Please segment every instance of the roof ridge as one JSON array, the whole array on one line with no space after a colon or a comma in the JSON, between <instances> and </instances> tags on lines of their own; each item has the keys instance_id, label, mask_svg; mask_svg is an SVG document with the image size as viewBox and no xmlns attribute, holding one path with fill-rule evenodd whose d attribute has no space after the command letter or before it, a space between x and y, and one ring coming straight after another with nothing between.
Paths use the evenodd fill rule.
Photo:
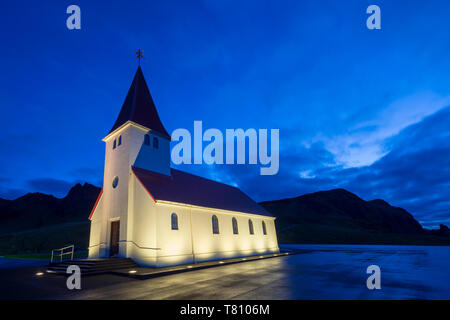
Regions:
<instances>
[{"instance_id":1,"label":"roof ridge","mask_svg":"<svg viewBox=\"0 0 450 320\"><path fill-rule=\"evenodd\" d=\"M140 66L139 65L136 73L133 79L132 85L134 84L132 99L131 103L132 111L131 109L132 117L133 119L134 117L134 116L136 108L136 100L137 84L137 80L135 83L135 80L137 76L138 71L140 70Z\"/></svg>"},{"instance_id":2,"label":"roof ridge","mask_svg":"<svg viewBox=\"0 0 450 320\"><path fill-rule=\"evenodd\" d=\"M132 166L132 170L138 179L151 194L156 200L154 201L162 200L218 209L265 216L270 217L274 216L260 205L254 201L244 192L237 187L182 171L180 170L171 168L171 176L162 175L156 172L150 170Z\"/></svg>"}]
</instances>

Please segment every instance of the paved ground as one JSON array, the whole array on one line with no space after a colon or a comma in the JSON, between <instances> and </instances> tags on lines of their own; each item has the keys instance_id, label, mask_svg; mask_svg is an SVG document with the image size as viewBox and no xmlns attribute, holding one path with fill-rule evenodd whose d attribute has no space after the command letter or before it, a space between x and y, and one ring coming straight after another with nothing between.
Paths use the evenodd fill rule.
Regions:
<instances>
[{"instance_id":1,"label":"paved ground","mask_svg":"<svg viewBox=\"0 0 450 320\"><path fill-rule=\"evenodd\" d=\"M283 275L274 270L282 264L282 257L222 266L144 280L112 275L86 276L82 278L82 289L70 291L66 287L66 278L58 275L46 274L42 276L34 275L43 269L38 267L0 270L1 288L0 299L234 299L243 299L250 298L259 299L258 289L266 286L272 296L271 284L278 282Z\"/></svg>"},{"instance_id":2,"label":"paved ground","mask_svg":"<svg viewBox=\"0 0 450 320\"><path fill-rule=\"evenodd\" d=\"M44 260L40 260L36 259L37 260L27 259L26 259L4 258L0 258L0 270L5 269L12 269L24 267L29 266L29 267L34 266L43 266L48 264L48 261Z\"/></svg>"},{"instance_id":3,"label":"paved ground","mask_svg":"<svg viewBox=\"0 0 450 320\"><path fill-rule=\"evenodd\" d=\"M133 279L114 275L86 276L82 278L82 289L71 291L66 288L65 277L46 274L40 277L35 275L40 267L31 267L0 270L0 299L202 299L221 299L225 300L238 299L450 299L450 276L447 271L450 254L450 247L376 246L319 246L310 248L303 254L292 255L216 267L144 280ZM382 290L368 290L366 286L367 273L366 268L372 264L380 265L382 273Z\"/></svg>"}]
</instances>

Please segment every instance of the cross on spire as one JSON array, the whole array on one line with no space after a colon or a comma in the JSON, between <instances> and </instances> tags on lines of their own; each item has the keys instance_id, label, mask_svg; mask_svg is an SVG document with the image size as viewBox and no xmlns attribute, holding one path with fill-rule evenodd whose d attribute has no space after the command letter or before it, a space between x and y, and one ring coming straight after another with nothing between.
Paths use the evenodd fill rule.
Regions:
<instances>
[{"instance_id":1,"label":"cross on spire","mask_svg":"<svg viewBox=\"0 0 450 320\"><path fill-rule=\"evenodd\" d=\"M136 54L136 58L139 59L139 66L140 64L141 59L145 59L143 55L143 53L144 51L140 49L139 49L135 52Z\"/></svg>"}]
</instances>

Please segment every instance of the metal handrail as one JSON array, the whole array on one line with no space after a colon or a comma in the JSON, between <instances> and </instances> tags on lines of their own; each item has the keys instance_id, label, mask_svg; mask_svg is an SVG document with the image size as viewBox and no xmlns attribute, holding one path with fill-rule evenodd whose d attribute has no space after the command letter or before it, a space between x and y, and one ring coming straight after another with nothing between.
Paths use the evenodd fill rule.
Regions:
<instances>
[{"instance_id":1,"label":"metal handrail","mask_svg":"<svg viewBox=\"0 0 450 320\"><path fill-rule=\"evenodd\" d=\"M73 260L74 250L74 245L70 245L59 249L54 249L52 250L51 259L51 263L53 263L54 256L55 257L60 257L60 262L62 262L64 254L65 255L71 255L71 260ZM67 252L65 252L63 251L70 248L71 250ZM58 251L61 253L57 254L53 253L56 251Z\"/></svg>"}]
</instances>

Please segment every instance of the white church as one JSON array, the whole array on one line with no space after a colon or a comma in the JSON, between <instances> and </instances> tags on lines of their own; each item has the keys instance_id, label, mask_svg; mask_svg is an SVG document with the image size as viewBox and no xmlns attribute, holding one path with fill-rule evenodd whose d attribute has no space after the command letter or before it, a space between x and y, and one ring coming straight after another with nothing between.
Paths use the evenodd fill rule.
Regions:
<instances>
[{"instance_id":1,"label":"white church","mask_svg":"<svg viewBox=\"0 0 450 320\"><path fill-rule=\"evenodd\" d=\"M103 187L89 217L91 224L89 246L89 258L127 257L132 259L141 266L159 267L279 252L274 217L237 188L170 168L170 144L171 138L161 122L141 69L139 66L117 119L110 132L103 140L106 145Z\"/></svg>"}]
</instances>

